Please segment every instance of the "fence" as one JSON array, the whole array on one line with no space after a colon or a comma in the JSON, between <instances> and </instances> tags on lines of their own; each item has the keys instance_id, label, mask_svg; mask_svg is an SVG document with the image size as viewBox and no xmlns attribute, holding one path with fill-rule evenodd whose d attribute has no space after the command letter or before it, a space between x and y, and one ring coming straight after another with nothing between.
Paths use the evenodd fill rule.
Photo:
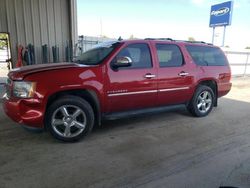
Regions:
<instances>
[{"instance_id":1,"label":"fence","mask_svg":"<svg viewBox=\"0 0 250 188\"><path fill-rule=\"evenodd\" d=\"M231 68L232 74L233 75L250 75L250 51L246 51L242 50L243 51L231 51L233 50L224 49L224 51L227 57Z\"/></svg>"},{"instance_id":2,"label":"fence","mask_svg":"<svg viewBox=\"0 0 250 188\"><path fill-rule=\"evenodd\" d=\"M74 48L77 50L74 54L77 56L88 50L92 48L96 45L103 42L112 40L116 40L117 39L113 39L104 37L96 37L86 36L80 35L78 39L77 48Z\"/></svg>"},{"instance_id":3,"label":"fence","mask_svg":"<svg viewBox=\"0 0 250 188\"><path fill-rule=\"evenodd\" d=\"M250 51L244 50L237 51L235 50L231 50L227 48L224 48L223 50L228 58L232 73L232 75L236 75L234 76L241 75L250 75ZM79 36L77 52L74 54L78 55L90 49L99 43L112 40L116 40L117 39L103 38L99 37L83 36Z\"/></svg>"},{"instance_id":4,"label":"fence","mask_svg":"<svg viewBox=\"0 0 250 188\"><path fill-rule=\"evenodd\" d=\"M242 50L238 51L225 48L223 50L225 53L229 61L230 67L231 65L232 75L250 75L250 51L244 50ZM79 36L78 42L76 47L75 48L74 56L77 56L90 49L94 47L95 45L106 41L115 40L117 39L112 39L104 37L99 37L83 36ZM1 64L5 63L5 60L9 58L10 55L8 50L4 48L5 49L0 49L0 66L2 65ZM4 39L0 39L1 40L6 40Z\"/></svg>"}]
</instances>

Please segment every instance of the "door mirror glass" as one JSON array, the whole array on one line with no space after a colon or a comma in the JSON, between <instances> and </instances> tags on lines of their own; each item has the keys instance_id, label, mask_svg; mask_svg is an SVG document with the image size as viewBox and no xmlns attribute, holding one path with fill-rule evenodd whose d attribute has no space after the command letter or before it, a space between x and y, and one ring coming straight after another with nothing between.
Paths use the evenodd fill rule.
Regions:
<instances>
[{"instance_id":1,"label":"door mirror glass","mask_svg":"<svg viewBox=\"0 0 250 188\"><path fill-rule=\"evenodd\" d=\"M113 66L115 68L124 67L128 67L132 65L132 59L131 58L126 56L121 56L123 57L118 57L114 63Z\"/></svg>"}]
</instances>

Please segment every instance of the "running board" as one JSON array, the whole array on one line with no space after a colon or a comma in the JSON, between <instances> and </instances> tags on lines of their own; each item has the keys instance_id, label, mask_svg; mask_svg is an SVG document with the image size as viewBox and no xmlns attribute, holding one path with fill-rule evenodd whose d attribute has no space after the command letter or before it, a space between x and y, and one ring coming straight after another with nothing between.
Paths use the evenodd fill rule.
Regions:
<instances>
[{"instance_id":1,"label":"running board","mask_svg":"<svg viewBox=\"0 0 250 188\"><path fill-rule=\"evenodd\" d=\"M155 114L163 112L173 111L178 109L186 107L185 106L185 104L177 104L179 105L175 105L160 107L155 107L151 108L141 109L126 111L110 113L103 114L102 119L105 120L113 120L125 118L132 117L137 117L141 115L150 114Z\"/></svg>"}]
</instances>

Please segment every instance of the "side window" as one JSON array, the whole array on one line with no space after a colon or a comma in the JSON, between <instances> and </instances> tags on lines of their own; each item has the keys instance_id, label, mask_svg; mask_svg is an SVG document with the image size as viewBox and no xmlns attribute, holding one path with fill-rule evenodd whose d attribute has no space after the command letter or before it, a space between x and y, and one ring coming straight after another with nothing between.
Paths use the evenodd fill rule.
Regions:
<instances>
[{"instance_id":1,"label":"side window","mask_svg":"<svg viewBox=\"0 0 250 188\"><path fill-rule=\"evenodd\" d=\"M173 44L156 44L157 53L160 67L178 67L183 65L183 57L181 52L178 46Z\"/></svg>"},{"instance_id":2,"label":"side window","mask_svg":"<svg viewBox=\"0 0 250 188\"><path fill-rule=\"evenodd\" d=\"M125 69L142 68L148 68L152 67L151 55L150 52L149 48L147 44L131 44L121 50L116 57L116 58L119 57L126 56L131 58L132 60L132 65L129 67L125 67L119 69Z\"/></svg>"},{"instance_id":3,"label":"side window","mask_svg":"<svg viewBox=\"0 0 250 188\"><path fill-rule=\"evenodd\" d=\"M195 63L196 64L202 66L223 66L228 64L227 61L227 60L223 53L219 48L202 46L187 45L186 47L193 60Z\"/></svg>"}]
</instances>

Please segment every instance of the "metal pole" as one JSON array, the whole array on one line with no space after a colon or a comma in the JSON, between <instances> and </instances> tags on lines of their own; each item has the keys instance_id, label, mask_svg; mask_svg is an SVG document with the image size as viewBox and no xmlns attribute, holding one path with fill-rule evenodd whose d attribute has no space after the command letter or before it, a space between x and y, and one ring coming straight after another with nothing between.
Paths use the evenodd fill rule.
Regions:
<instances>
[{"instance_id":1,"label":"metal pole","mask_svg":"<svg viewBox=\"0 0 250 188\"><path fill-rule=\"evenodd\" d=\"M224 26L223 37L222 43L222 47L224 47L225 39L226 27L227 26Z\"/></svg>"},{"instance_id":2,"label":"metal pole","mask_svg":"<svg viewBox=\"0 0 250 188\"><path fill-rule=\"evenodd\" d=\"M214 43L214 37L215 31L215 27L213 27L212 42L213 45Z\"/></svg>"},{"instance_id":3,"label":"metal pole","mask_svg":"<svg viewBox=\"0 0 250 188\"><path fill-rule=\"evenodd\" d=\"M249 55L248 53L247 56L245 67L244 73L243 77L244 76L246 75L247 67L248 63Z\"/></svg>"},{"instance_id":4,"label":"metal pole","mask_svg":"<svg viewBox=\"0 0 250 188\"><path fill-rule=\"evenodd\" d=\"M11 67L9 66L12 65L10 59L10 52L9 41L8 34L6 40L7 54L8 58L7 61L8 59L7 66L7 67L9 71Z\"/></svg>"}]
</instances>

